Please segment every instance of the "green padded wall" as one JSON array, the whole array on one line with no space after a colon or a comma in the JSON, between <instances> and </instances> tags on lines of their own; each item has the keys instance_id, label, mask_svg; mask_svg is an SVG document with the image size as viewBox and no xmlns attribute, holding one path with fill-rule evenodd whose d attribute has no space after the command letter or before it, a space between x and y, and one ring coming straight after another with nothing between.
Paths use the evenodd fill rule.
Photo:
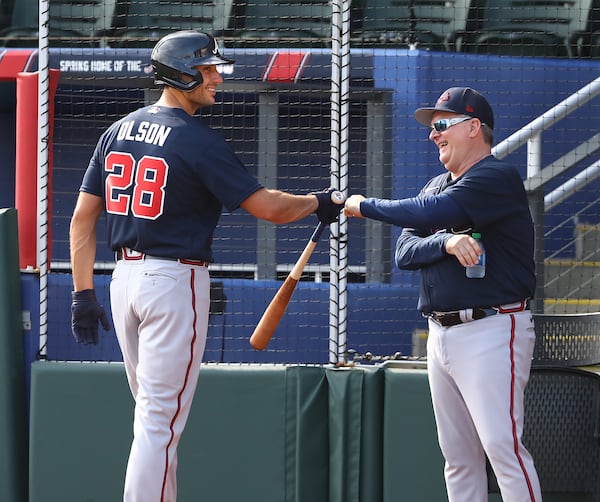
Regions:
<instances>
[{"instance_id":1,"label":"green padded wall","mask_svg":"<svg viewBox=\"0 0 600 502\"><path fill-rule=\"evenodd\" d=\"M179 451L178 460L179 502L425 502L446 500L443 472L443 460L439 449L425 370L368 368L329 368L305 366L257 365L204 365L201 371L197 393ZM32 366L29 489L31 502L103 502L120 500L132 430L133 404L122 364L35 362ZM582 502L587 499L566 496L544 497L547 502ZM0 502L21 502L25 498L0 498ZM499 502L498 494L491 494L489 502Z\"/></svg>"},{"instance_id":2,"label":"green padded wall","mask_svg":"<svg viewBox=\"0 0 600 502\"><path fill-rule=\"evenodd\" d=\"M36 362L32 364L29 479L30 502L105 502L122 500L122 490L127 459L132 434L133 400L129 391L122 364Z\"/></svg>"},{"instance_id":3,"label":"green padded wall","mask_svg":"<svg viewBox=\"0 0 600 502\"><path fill-rule=\"evenodd\" d=\"M325 502L327 498L327 425L326 421L327 389L323 370L315 367L306 368L264 365L257 366L237 365L208 365L202 368L191 415L179 449L178 481L180 495L177 502L207 501L236 502L243 500L250 502L297 502L304 501Z\"/></svg>"},{"instance_id":4,"label":"green padded wall","mask_svg":"<svg viewBox=\"0 0 600 502\"><path fill-rule=\"evenodd\" d=\"M27 497L27 419L24 351L21 323L21 289L19 265L17 211L13 209L0 209L0 446L0 502L26 501Z\"/></svg>"},{"instance_id":5,"label":"green padded wall","mask_svg":"<svg viewBox=\"0 0 600 502\"><path fill-rule=\"evenodd\" d=\"M447 501L443 473L444 461L438 446L435 422L431 401L426 370L414 369L386 369L385 374L384 419L384 502Z\"/></svg>"},{"instance_id":6,"label":"green padded wall","mask_svg":"<svg viewBox=\"0 0 600 502\"><path fill-rule=\"evenodd\" d=\"M328 498L328 463L327 382L323 368L311 367L206 365L201 370L197 393L178 453L179 502L205 501L234 502L242 500L261 502L326 502ZM106 502L120 499L131 438L133 402L127 386L123 365L118 363L75 363L37 362L32 365L30 484L30 502Z\"/></svg>"}]
</instances>

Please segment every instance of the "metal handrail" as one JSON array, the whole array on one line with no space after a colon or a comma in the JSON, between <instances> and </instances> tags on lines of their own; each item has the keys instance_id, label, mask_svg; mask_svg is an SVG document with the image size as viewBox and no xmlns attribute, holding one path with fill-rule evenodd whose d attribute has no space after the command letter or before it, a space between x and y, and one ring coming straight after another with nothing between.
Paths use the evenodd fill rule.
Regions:
<instances>
[{"instance_id":1,"label":"metal handrail","mask_svg":"<svg viewBox=\"0 0 600 502\"><path fill-rule=\"evenodd\" d=\"M525 184L528 191L532 191L574 165L576 159L581 159L576 155L565 155L562 160L570 159L560 170L555 169L556 163L552 164L543 170L541 166L542 158L542 132L549 128L596 97L600 95L600 76L594 80L529 123L494 147L491 152L498 158L504 158L527 142L527 179ZM586 168L578 175L555 189L544 197L544 209L548 210L560 203L582 187L600 176L600 162L595 162ZM591 137L588 143L598 142L598 135Z\"/></svg>"},{"instance_id":2,"label":"metal handrail","mask_svg":"<svg viewBox=\"0 0 600 502\"><path fill-rule=\"evenodd\" d=\"M552 126L596 97L600 94L600 76L558 104L517 131L497 145L491 150L494 156L501 159L505 157L526 143L528 143L528 150L538 150L536 147L539 141L541 133ZM534 163L538 165L533 167L536 172L531 173L528 165L528 177L532 176L538 171L542 161Z\"/></svg>"}]
</instances>

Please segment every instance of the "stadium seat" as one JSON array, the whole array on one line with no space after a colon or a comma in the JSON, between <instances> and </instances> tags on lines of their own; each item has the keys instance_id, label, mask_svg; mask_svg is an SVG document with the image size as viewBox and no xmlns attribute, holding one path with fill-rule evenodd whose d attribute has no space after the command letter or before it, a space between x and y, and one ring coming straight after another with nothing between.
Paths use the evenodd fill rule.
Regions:
<instances>
[{"instance_id":1,"label":"stadium seat","mask_svg":"<svg viewBox=\"0 0 600 502\"><path fill-rule=\"evenodd\" d=\"M50 29L60 30L64 32L72 32L77 36L83 36L93 38L106 36L112 30L117 0L51 0L50 5Z\"/></svg>"},{"instance_id":2,"label":"stadium seat","mask_svg":"<svg viewBox=\"0 0 600 502\"><path fill-rule=\"evenodd\" d=\"M232 11L233 0L192 0L167 2L156 0L125 0L121 2L123 10L123 22L115 30L115 40L112 45L119 47L151 47L163 36L174 31L190 29L207 32L219 37L227 31Z\"/></svg>"},{"instance_id":3,"label":"stadium seat","mask_svg":"<svg viewBox=\"0 0 600 502\"><path fill-rule=\"evenodd\" d=\"M555 494L587 495L592 497L584 500L600 501L600 375L594 372L573 368L548 368L534 367L531 371L530 379L525 391L525 418L523 434L523 442L533 456L544 495ZM500 491L494 475L488 464L488 487L490 492Z\"/></svg>"},{"instance_id":4,"label":"stadium seat","mask_svg":"<svg viewBox=\"0 0 600 502\"><path fill-rule=\"evenodd\" d=\"M461 51L489 54L502 54L520 56L562 57L577 57L577 38L588 30L588 19L592 10L592 0L487 0L480 22L480 28L474 33L465 33L461 41Z\"/></svg>"},{"instance_id":5,"label":"stadium seat","mask_svg":"<svg viewBox=\"0 0 600 502\"><path fill-rule=\"evenodd\" d=\"M441 50L445 48L444 40L457 31L463 32L467 27L472 0L365 0L363 8L363 18L362 25L355 32L353 38L357 44L367 46L371 45L415 47Z\"/></svg>"},{"instance_id":6,"label":"stadium seat","mask_svg":"<svg viewBox=\"0 0 600 502\"><path fill-rule=\"evenodd\" d=\"M329 46L332 32L332 10L331 3L327 0L244 0L240 5L240 13L244 19L242 27L236 31L234 38L235 45L245 47L283 46L287 47L306 46Z\"/></svg>"},{"instance_id":7,"label":"stadium seat","mask_svg":"<svg viewBox=\"0 0 600 502\"><path fill-rule=\"evenodd\" d=\"M14 4L14 0L0 0L0 30L6 28L10 26L11 20L11 15L13 8Z\"/></svg>"},{"instance_id":8,"label":"stadium seat","mask_svg":"<svg viewBox=\"0 0 600 502\"><path fill-rule=\"evenodd\" d=\"M11 19L10 26L0 31L0 46L5 47L38 47L38 0L18 0L13 8Z\"/></svg>"},{"instance_id":9,"label":"stadium seat","mask_svg":"<svg viewBox=\"0 0 600 502\"><path fill-rule=\"evenodd\" d=\"M83 45L94 47L104 45L104 38L111 33L116 9L116 0L52 0L50 4L49 17L49 46L59 47ZM20 0L15 3L12 15L11 26L0 32L0 45L7 47L36 47L38 43L38 0Z\"/></svg>"},{"instance_id":10,"label":"stadium seat","mask_svg":"<svg viewBox=\"0 0 600 502\"><path fill-rule=\"evenodd\" d=\"M582 37L577 41L583 48L581 55L583 57L600 58L600 0L593 0L593 4L589 20L589 34ZM586 43L589 44L586 48Z\"/></svg>"},{"instance_id":11,"label":"stadium seat","mask_svg":"<svg viewBox=\"0 0 600 502\"><path fill-rule=\"evenodd\" d=\"M600 31L598 32L594 32L591 37L591 43L590 56L593 58L600 58Z\"/></svg>"}]
</instances>

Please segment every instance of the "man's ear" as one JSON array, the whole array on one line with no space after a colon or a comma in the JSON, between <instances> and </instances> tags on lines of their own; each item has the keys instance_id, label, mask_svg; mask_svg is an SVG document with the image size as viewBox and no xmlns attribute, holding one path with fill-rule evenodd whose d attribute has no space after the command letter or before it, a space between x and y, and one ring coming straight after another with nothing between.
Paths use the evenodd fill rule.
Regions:
<instances>
[{"instance_id":1,"label":"man's ear","mask_svg":"<svg viewBox=\"0 0 600 502\"><path fill-rule=\"evenodd\" d=\"M481 120L477 119L475 120L471 120L470 123L470 135L474 137L481 129L482 125Z\"/></svg>"}]
</instances>

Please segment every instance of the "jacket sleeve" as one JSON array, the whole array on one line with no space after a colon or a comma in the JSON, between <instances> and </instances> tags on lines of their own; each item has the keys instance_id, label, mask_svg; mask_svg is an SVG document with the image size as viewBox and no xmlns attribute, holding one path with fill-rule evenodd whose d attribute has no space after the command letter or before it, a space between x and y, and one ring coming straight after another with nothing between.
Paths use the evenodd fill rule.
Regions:
<instances>
[{"instance_id":1,"label":"jacket sleeve","mask_svg":"<svg viewBox=\"0 0 600 502\"><path fill-rule=\"evenodd\" d=\"M468 216L458 203L446 194L422 197L422 196L396 200L368 198L361 202L360 209L363 216L402 227L429 228L442 228L459 227L469 222Z\"/></svg>"},{"instance_id":2,"label":"jacket sleeve","mask_svg":"<svg viewBox=\"0 0 600 502\"><path fill-rule=\"evenodd\" d=\"M408 270L416 270L424 266L436 262L448 256L445 250L446 242L453 234L442 231L432 234L420 231L414 228L404 228L397 240L395 252L395 263L399 269Z\"/></svg>"}]
</instances>

